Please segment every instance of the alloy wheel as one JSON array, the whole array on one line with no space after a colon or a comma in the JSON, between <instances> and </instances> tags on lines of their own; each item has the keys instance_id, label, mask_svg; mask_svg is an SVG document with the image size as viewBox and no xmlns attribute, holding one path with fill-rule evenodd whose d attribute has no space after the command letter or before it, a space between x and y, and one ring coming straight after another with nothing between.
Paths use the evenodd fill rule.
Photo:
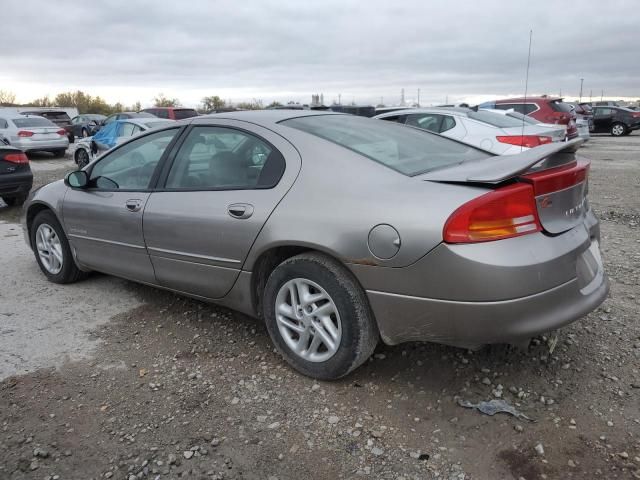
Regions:
<instances>
[{"instance_id":1,"label":"alloy wheel","mask_svg":"<svg viewBox=\"0 0 640 480\"><path fill-rule=\"evenodd\" d=\"M280 333L287 346L297 355L303 359L312 362L323 362L334 356L339 349L342 336L342 325L338 310L334 302L327 292L318 284L307 279L295 278L283 284L276 297L276 322Z\"/></svg>"},{"instance_id":2,"label":"alloy wheel","mask_svg":"<svg viewBox=\"0 0 640 480\"><path fill-rule=\"evenodd\" d=\"M623 125L619 124L612 126L612 134L616 136L619 136L624 134L625 130Z\"/></svg>"},{"instance_id":3,"label":"alloy wheel","mask_svg":"<svg viewBox=\"0 0 640 480\"><path fill-rule=\"evenodd\" d=\"M82 168L89 164L89 156L87 152L83 148L79 148L81 149L78 149L77 158L77 165L81 168Z\"/></svg>"},{"instance_id":4,"label":"alloy wheel","mask_svg":"<svg viewBox=\"0 0 640 480\"><path fill-rule=\"evenodd\" d=\"M63 264L63 254L61 242L56 232L50 225L43 223L38 228L36 232L36 246L39 258L42 264L47 271L53 275L57 274L62 270Z\"/></svg>"}]
</instances>

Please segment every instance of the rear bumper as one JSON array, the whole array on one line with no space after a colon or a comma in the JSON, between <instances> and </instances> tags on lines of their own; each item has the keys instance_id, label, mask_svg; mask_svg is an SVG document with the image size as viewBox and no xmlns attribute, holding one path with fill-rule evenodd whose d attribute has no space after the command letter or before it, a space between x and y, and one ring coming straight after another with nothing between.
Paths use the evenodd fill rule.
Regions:
<instances>
[{"instance_id":1,"label":"rear bumper","mask_svg":"<svg viewBox=\"0 0 640 480\"><path fill-rule=\"evenodd\" d=\"M62 139L35 141L27 139L23 139L16 141L12 141L11 145L24 151L24 152L35 151L43 151L65 149L69 147L69 141L67 137L60 138Z\"/></svg>"},{"instance_id":2,"label":"rear bumper","mask_svg":"<svg viewBox=\"0 0 640 480\"><path fill-rule=\"evenodd\" d=\"M31 190L33 182L33 174L29 171L7 175L0 176L0 196L25 195Z\"/></svg>"},{"instance_id":3,"label":"rear bumper","mask_svg":"<svg viewBox=\"0 0 640 480\"><path fill-rule=\"evenodd\" d=\"M596 308L607 297L608 283L599 252L599 223L589 210L584 222L560 235L533 234L495 242L453 245L441 244L413 265L402 268L350 266L366 291L383 340L386 344L396 344L408 341L430 341L469 348L485 344L519 342L534 335L558 328L570 323Z\"/></svg>"}]
</instances>

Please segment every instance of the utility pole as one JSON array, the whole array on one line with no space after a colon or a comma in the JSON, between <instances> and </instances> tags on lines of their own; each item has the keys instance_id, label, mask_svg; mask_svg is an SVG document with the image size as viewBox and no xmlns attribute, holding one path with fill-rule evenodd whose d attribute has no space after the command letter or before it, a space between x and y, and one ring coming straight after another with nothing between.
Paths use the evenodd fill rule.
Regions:
<instances>
[{"instance_id":1,"label":"utility pole","mask_svg":"<svg viewBox=\"0 0 640 480\"><path fill-rule=\"evenodd\" d=\"M584 78L581 78L580 81L580 88L579 99L579 103L581 103L583 92L583 84Z\"/></svg>"},{"instance_id":2,"label":"utility pole","mask_svg":"<svg viewBox=\"0 0 640 480\"><path fill-rule=\"evenodd\" d=\"M405 106L405 97L404 88L402 88L401 91L401 97L400 106Z\"/></svg>"},{"instance_id":3,"label":"utility pole","mask_svg":"<svg viewBox=\"0 0 640 480\"><path fill-rule=\"evenodd\" d=\"M603 88L601 91L601 101L603 100L604 92Z\"/></svg>"},{"instance_id":4,"label":"utility pole","mask_svg":"<svg viewBox=\"0 0 640 480\"><path fill-rule=\"evenodd\" d=\"M448 105L448 95L446 95L445 104L446 105Z\"/></svg>"},{"instance_id":5,"label":"utility pole","mask_svg":"<svg viewBox=\"0 0 640 480\"><path fill-rule=\"evenodd\" d=\"M341 95L339 92L338 99L338 104L341 105Z\"/></svg>"},{"instance_id":6,"label":"utility pole","mask_svg":"<svg viewBox=\"0 0 640 480\"><path fill-rule=\"evenodd\" d=\"M417 91L417 106L420 107L420 88L418 88Z\"/></svg>"},{"instance_id":7,"label":"utility pole","mask_svg":"<svg viewBox=\"0 0 640 480\"><path fill-rule=\"evenodd\" d=\"M590 92L589 99L590 97L590 103L592 103L592 96L593 92L591 89Z\"/></svg>"}]
</instances>

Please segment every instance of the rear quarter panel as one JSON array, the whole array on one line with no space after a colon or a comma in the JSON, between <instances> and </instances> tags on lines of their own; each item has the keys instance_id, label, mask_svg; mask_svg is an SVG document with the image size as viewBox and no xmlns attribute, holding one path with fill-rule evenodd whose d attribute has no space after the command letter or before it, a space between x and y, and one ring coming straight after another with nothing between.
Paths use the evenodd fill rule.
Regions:
<instances>
[{"instance_id":1,"label":"rear quarter panel","mask_svg":"<svg viewBox=\"0 0 640 480\"><path fill-rule=\"evenodd\" d=\"M349 264L380 265L395 267L406 266L418 260L442 241L442 228L449 215L461 204L485 192L482 188L456 186L424 181L406 176L342 147L293 129L286 128L286 135L300 151L302 166L297 180L263 227L245 263L245 270L251 270L258 257L267 250L276 246L291 245L313 248L330 254ZM371 228L380 224L390 224L400 233L401 245L398 253L389 260L378 259L369 251L368 238Z\"/></svg>"}]
</instances>

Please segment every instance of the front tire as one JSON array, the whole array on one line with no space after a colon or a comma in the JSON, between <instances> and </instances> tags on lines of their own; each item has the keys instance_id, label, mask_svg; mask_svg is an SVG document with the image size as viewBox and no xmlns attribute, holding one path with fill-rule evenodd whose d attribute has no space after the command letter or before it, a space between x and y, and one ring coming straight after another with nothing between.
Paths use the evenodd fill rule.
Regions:
<instances>
[{"instance_id":1,"label":"front tire","mask_svg":"<svg viewBox=\"0 0 640 480\"><path fill-rule=\"evenodd\" d=\"M350 272L335 259L320 253L305 253L285 260L269 276L263 295L263 314L269 334L278 351L290 365L304 375L323 380L332 380L344 377L367 360L373 352L379 340L379 333L364 291Z\"/></svg>"},{"instance_id":2,"label":"front tire","mask_svg":"<svg viewBox=\"0 0 640 480\"><path fill-rule=\"evenodd\" d=\"M617 137L625 135L626 131L626 127L623 123L617 122L612 125L610 130L610 134Z\"/></svg>"},{"instance_id":3,"label":"front tire","mask_svg":"<svg viewBox=\"0 0 640 480\"><path fill-rule=\"evenodd\" d=\"M83 148L78 148L75 153L75 161L79 168L83 168L90 163L90 160L88 152Z\"/></svg>"},{"instance_id":4,"label":"front tire","mask_svg":"<svg viewBox=\"0 0 640 480\"><path fill-rule=\"evenodd\" d=\"M50 282L62 284L72 283L86 276L75 264L67 238L60 224L54 214L50 211L43 211L36 215L29 232L31 243L38 265Z\"/></svg>"}]
</instances>

